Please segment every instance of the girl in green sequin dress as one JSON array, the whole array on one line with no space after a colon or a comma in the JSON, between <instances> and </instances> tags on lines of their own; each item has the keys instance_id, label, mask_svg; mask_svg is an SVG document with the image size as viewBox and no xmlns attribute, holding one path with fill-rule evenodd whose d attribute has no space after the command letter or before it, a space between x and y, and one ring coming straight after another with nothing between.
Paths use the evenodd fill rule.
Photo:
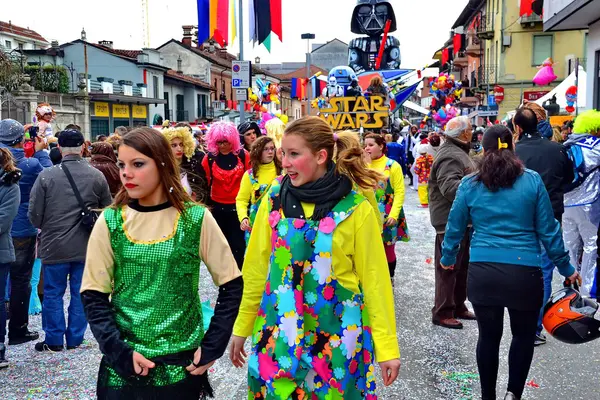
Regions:
<instances>
[{"instance_id":1,"label":"girl in green sequin dress","mask_svg":"<svg viewBox=\"0 0 600 400\"><path fill-rule=\"evenodd\" d=\"M213 396L206 371L224 352L237 314L242 292L242 278L227 242L211 214L204 206L192 202L181 184L179 170L168 141L158 131L148 128L138 128L124 136L119 152L118 165L123 186L110 208L104 210L95 225L89 241L81 294L89 324L103 354L98 377L98 399L107 399L199 399ZM219 292L216 308L208 329L204 333L202 309L199 297L199 272L201 260L205 263Z\"/></svg>"},{"instance_id":2,"label":"girl in green sequin dress","mask_svg":"<svg viewBox=\"0 0 600 400\"><path fill-rule=\"evenodd\" d=\"M357 140L348 133L334 134L326 122L317 117L308 117L293 122L287 128L282 139L282 164L288 175L275 180L260 205L250 239L244 263L244 295L234 330L230 354L233 364L240 368L245 362L244 342L250 337L252 350L248 359L248 400L373 400L377 398L375 383L375 358L381 367L384 385L389 385L396 379L400 366L391 280L381 278L388 274L385 252L380 237L379 216L363 195L352 189L356 185L369 191L381 177L379 173L367 169Z\"/></svg>"}]
</instances>

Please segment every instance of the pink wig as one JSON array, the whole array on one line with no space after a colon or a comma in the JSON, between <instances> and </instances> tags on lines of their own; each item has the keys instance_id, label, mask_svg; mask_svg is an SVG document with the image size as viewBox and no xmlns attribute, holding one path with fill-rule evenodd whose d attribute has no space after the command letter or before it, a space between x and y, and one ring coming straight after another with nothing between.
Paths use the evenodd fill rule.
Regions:
<instances>
[{"instance_id":1,"label":"pink wig","mask_svg":"<svg viewBox=\"0 0 600 400\"><path fill-rule=\"evenodd\" d=\"M219 153L218 142L227 140L231 145L233 154L238 154L241 149L239 134L236 127L233 123L220 121L212 124L211 125L206 136L207 151L215 155Z\"/></svg>"}]
</instances>

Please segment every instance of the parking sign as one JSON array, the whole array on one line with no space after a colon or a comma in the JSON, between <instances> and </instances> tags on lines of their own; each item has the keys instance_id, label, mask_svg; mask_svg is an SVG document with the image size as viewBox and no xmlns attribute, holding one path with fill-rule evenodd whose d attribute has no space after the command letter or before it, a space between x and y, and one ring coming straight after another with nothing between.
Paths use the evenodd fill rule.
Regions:
<instances>
[{"instance_id":1,"label":"parking sign","mask_svg":"<svg viewBox=\"0 0 600 400\"><path fill-rule=\"evenodd\" d=\"M232 61L232 88L246 89L251 87L251 65L250 61Z\"/></svg>"}]
</instances>

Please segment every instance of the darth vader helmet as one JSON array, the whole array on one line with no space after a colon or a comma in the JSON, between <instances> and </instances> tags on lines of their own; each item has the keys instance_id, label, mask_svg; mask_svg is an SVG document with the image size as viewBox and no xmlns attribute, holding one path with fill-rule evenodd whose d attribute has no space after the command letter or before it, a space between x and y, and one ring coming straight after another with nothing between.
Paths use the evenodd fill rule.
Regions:
<instances>
[{"instance_id":1,"label":"darth vader helmet","mask_svg":"<svg viewBox=\"0 0 600 400\"><path fill-rule=\"evenodd\" d=\"M352 16L351 31L356 34L364 34L370 36L378 36L384 33L385 23L389 18L392 22L390 32L393 32L397 30L395 14L392 5L387 0L358 0Z\"/></svg>"}]
</instances>

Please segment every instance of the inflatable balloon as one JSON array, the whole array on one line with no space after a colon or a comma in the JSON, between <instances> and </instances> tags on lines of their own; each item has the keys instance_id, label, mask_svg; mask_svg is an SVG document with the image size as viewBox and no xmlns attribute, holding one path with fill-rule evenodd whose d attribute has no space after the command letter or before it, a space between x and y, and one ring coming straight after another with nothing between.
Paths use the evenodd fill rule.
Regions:
<instances>
[{"instance_id":1,"label":"inflatable balloon","mask_svg":"<svg viewBox=\"0 0 600 400\"><path fill-rule=\"evenodd\" d=\"M575 108L574 105L577 100L577 87L575 86L570 86L567 90L565 95L567 104L566 111L570 113L571 113L575 112Z\"/></svg>"},{"instance_id":2,"label":"inflatable balloon","mask_svg":"<svg viewBox=\"0 0 600 400\"><path fill-rule=\"evenodd\" d=\"M552 58L547 58L542 64L539 68L539 70L536 74L532 80L534 84L541 86L545 86L557 79L557 77L553 69L554 62L553 62Z\"/></svg>"}]
</instances>

